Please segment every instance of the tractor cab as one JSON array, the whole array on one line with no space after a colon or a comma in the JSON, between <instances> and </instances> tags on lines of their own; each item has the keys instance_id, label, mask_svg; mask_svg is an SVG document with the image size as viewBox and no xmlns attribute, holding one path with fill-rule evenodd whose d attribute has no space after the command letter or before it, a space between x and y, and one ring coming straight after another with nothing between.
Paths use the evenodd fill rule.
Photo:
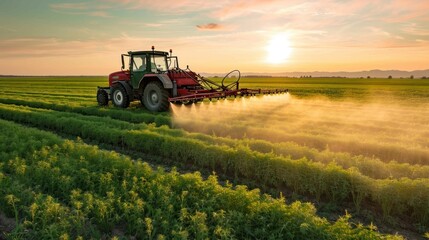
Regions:
<instances>
[{"instance_id":1,"label":"tractor cab","mask_svg":"<svg viewBox=\"0 0 429 240\"><path fill-rule=\"evenodd\" d=\"M171 50L170 53L161 51L153 51L131 51L126 54L122 54L122 71L127 71L130 75L130 81L133 88L138 88L141 81L145 75L150 74L166 74L169 70L178 68L178 60L176 56L171 56Z\"/></svg>"}]
</instances>

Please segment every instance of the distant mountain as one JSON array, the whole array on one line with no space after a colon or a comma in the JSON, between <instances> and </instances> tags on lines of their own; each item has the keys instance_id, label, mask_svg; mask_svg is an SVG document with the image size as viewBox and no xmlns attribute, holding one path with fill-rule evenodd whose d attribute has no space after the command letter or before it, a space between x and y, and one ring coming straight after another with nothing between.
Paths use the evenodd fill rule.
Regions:
<instances>
[{"instance_id":1,"label":"distant mountain","mask_svg":"<svg viewBox=\"0 0 429 240\"><path fill-rule=\"evenodd\" d=\"M270 73L246 72L241 73L242 76L270 76L277 77L281 76L294 77L308 76L315 77L337 77L358 78L362 77L364 78L368 77L375 78L388 78L390 75L393 78L408 78L412 75L415 78L429 77L429 69L425 70L406 71L396 70L374 70L351 72L342 71L338 72L323 72L319 71L307 72L292 72ZM226 74L216 73L202 73L203 76L210 77L217 76L222 77Z\"/></svg>"}]
</instances>

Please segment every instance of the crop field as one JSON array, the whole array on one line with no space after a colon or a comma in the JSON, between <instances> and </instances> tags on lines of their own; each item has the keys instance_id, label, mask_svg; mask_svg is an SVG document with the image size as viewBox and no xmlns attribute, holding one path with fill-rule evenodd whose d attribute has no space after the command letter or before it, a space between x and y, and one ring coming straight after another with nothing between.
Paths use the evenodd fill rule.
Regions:
<instances>
[{"instance_id":1,"label":"crop field","mask_svg":"<svg viewBox=\"0 0 429 240\"><path fill-rule=\"evenodd\" d=\"M136 101L127 109L119 109L112 106L98 107L95 96L96 87L107 85L107 77L2 77L0 83L0 238L22 239L275 239L411 239L429 237L429 79L272 78L243 78L239 87L258 88L288 88L291 93L212 101L189 105L172 105L170 112L153 114L147 111Z\"/></svg>"}]
</instances>

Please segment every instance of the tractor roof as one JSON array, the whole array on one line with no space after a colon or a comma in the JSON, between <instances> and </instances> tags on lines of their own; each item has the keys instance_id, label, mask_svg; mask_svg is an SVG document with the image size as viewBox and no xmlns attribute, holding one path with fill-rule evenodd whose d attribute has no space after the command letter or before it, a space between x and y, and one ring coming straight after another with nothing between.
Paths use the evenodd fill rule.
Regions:
<instances>
[{"instance_id":1,"label":"tractor roof","mask_svg":"<svg viewBox=\"0 0 429 240\"><path fill-rule=\"evenodd\" d=\"M136 55L147 54L158 55L162 55L167 56L168 54L168 52L160 51L153 51L149 50L151 51L129 51L128 54L131 55Z\"/></svg>"}]
</instances>

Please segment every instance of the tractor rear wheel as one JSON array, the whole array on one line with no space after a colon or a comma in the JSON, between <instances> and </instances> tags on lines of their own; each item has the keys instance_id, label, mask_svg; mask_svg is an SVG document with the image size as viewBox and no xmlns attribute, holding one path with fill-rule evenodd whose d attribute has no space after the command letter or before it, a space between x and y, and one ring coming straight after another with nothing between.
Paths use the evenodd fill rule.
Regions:
<instances>
[{"instance_id":1,"label":"tractor rear wheel","mask_svg":"<svg viewBox=\"0 0 429 240\"><path fill-rule=\"evenodd\" d=\"M102 89L99 89L97 92L97 101L99 106L104 106L108 105L108 95L106 91Z\"/></svg>"},{"instance_id":2,"label":"tractor rear wheel","mask_svg":"<svg viewBox=\"0 0 429 240\"><path fill-rule=\"evenodd\" d=\"M129 106L130 102L129 97L125 89L122 85L118 84L117 84L113 86L112 91L111 97L113 104L117 107L123 108L127 108Z\"/></svg>"},{"instance_id":3,"label":"tractor rear wheel","mask_svg":"<svg viewBox=\"0 0 429 240\"><path fill-rule=\"evenodd\" d=\"M169 108L168 96L169 96L168 92L163 86L160 82L151 82L146 85L146 86L143 93L142 100L143 105L149 110L154 112L158 112L165 111Z\"/></svg>"}]
</instances>

